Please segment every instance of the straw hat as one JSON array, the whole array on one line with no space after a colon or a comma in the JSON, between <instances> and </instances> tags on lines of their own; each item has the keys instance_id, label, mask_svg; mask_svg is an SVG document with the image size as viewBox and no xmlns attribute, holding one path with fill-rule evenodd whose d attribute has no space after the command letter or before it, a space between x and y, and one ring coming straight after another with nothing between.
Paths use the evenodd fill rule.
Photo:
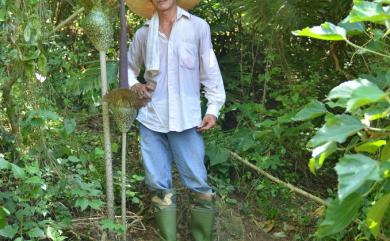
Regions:
<instances>
[{"instance_id":1,"label":"straw hat","mask_svg":"<svg viewBox=\"0 0 390 241\"><path fill-rule=\"evenodd\" d=\"M141 17L150 18L152 17L155 11L155 8L152 3L152 0L126 0L126 4L128 5L129 9ZM177 5L187 10L191 9L197 5L199 1L200 0L177 0Z\"/></svg>"}]
</instances>

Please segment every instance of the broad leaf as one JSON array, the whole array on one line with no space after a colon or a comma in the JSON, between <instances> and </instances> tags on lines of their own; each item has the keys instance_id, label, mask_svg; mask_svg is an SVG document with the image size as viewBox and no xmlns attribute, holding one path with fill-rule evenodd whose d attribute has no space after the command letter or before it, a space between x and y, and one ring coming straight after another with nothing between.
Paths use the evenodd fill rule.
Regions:
<instances>
[{"instance_id":1,"label":"broad leaf","mask_svg":"<svg viewBox=\"0 0 390 241\"><path fill-rule=\"evenodd\" d=\"M350 23L348 18L347 20L347 18L343 20L337 25L340 27L344 28L347 32L347 34L352 36L355 35L359 35L365 32L365 26L363 22Z\"/></svg>"},{"instance_id":2,"label":"broad leaf","mask_svg":"<svg viewBox=\"0 0 390 241\"><path fill-rule=\"evenodd\" d=\"M327 110L322 102L320 102L316 100L314 100L309 103L292 118L295 121L304 121L316 118L317 117L321 116L327 112Z\"/></svg>"},{"instance_id":3,"label":"broad leaf","mask_svg":"<svg viewBox=\"0 0 390 241\"><path fill-rule=\"evenodd\" d=\"M325 220L320 224L316 234L318 236L321 238L327 236L337 233L345 229L354 219L357 215L357 213L362 204L362 198L358 195L354 194L351 195L343 201L336 199L330 201L327 207Z\"/></svg>"},{"instance_id":4,"label":"broad leaf","mask_svg":"<svg viewBox=\"0 0 390 241\"><path fill-rule=\"evenodd\" d=\"M64 129L66 134L68 135L72 133L73 133L76 128L76 123L75 119L64 119Z\"/></svg>"},{"instance_id":5,"label":"broad leaf","mask_svg":"<svg viewBox=\"0 0 390 241\"><path fill-rule=\"evenodd\" d=\"M385 97L385 93L381 90L374 84L367 86L361 86L356 89L354 89L352 93L350 98L347 103L347 111L353 111L358 108L365 105L380 101L381 99Z\"/></svg>"},{"instance_id":6,"label":"broad leaf","mask_svg":"<svg viewBox=\"0 0 390 241\"><path fill-rule=\"evenodd\" d=\"M310 37L323 40L336 41L346 40L346 31L344 28L336 26L334 24L327 22L324 23L320 25L322 26L317 26L310 28L306 28L302 30L296 30L291 33L297 36L303 36Z\"/></svg>"},{"instance_id":7,"label":"broad leaf","mask_svg":"<svg viewBox=\"0 0 390 241\"><path fill-rule=\"evenodd\" d=\"M368 209L366 222L372 233L375 237L379 234L382 220L390 203L390 193L388 193L377 201L376 201L374 205Z\"/></svg>"},{"instance_id":8,"label":"broad leaf","mask_svg":"<svg viewBox=\"0 0 390 241\"><path fill-rule=\"evenodd\" d=\"M12 164L4 159L0 157L0 170L3 169L10 169Z\"/></svg>"},{"instance_id":9,"label":"broad leaf","mask_svg":"<svg viewBox=\"0 0 390 241\"><path fill-rule=\"evenodd\" d=\"M207 144L206 154L209 158L210 162L210 165L213 166L223 163L227 161L229 157L229 152L227 149L214 144L209 144L208 146Z\"/></svg>"},{"instance_id":10,"label":"broad leaf","mask_svg":"<svg viewBox=\"0 0 390 241\"><path fill-rule=\"evenodd\" d=\"M385 147L381 150L380 160L383 161L389 161L390 159L390 143L387 143Z\"/></svg>"},{"instance_id":11,"label":"broad leaf","mask_svg":"<svg viewBox=\"0 0 390 241\"><path fill-rule=\"evenodd\" d=\"M367 152L373 154L377 152L381 146L386 145L386 141L384 140L376 140L378 141L373 141L361 144L354 149L358 152Z\"/></svg>"},{"instance_id":12,"label":"broad leaf","mask_svg":"<svg viewBox=\"0 0 390 241\"><path fill-rule=\"evenodd\" d=\"M356 22L368 21L378 23L382 23L385 21L390 19L390 13L387 7L382 6L380 3L377 3L365 1L360 1L356 3L355 3L351 11L349 16L347 17L351 23Z\"/></svg>"},{"instance_id":13,"label":"broad leaf","mask_svg":"<svg viewBox=\"0 0 390 241\"><path fill-rule=\"evenodd\" d=\"M326 121L325 125L318 130L316 134L309 142L309 146L315 147L321 145L325 143L334 141L340 143L345 142L348 137L356 133L365 127L360 120L352 116L348 115L336 115Z\"/></svg>"},{"instance_id":14,"label":"broad leaf","mask_svg":"<svg viewBox=\"0 0 390 241\"><path fill-rule=\"evenodd\" d=\"M11 239L15 236L18 231L18 227L17 225L11 226L12 225L8 225L4 227L5 228L0 229L0 237L5 237Z\"/></svg>"},{"instance_id":15,"label":"broad leaf","mask_svg":"<svg viewBox=\"0 0 390 241\"><path fill-rule=\"evenodd\" d=\"M25 171L21 168L18 166L14 164L11 164L11 169L13 174L15 178L19 178L21 179L25 177Z\"/></svg>"},{"instance_id":16,"label":"broad leaf","mask_svg":"<svg viewBox=\"0 0 390 241\"><path fill-rule=\"evenodd\" d=\"M328 95L327 99L329 100L342 98L340 99L347 99L351 98L353 91L364 86L375 88L375 87L378 88L376 85L366 79L362 79L360 78L355 80L344 82L338 86L332 89Z\"/></svg>"},{"instance_id":17,"label":"broad leaf","mask_svg":"<svg viewBox=\"0 0 390 241\"><path fill-rule=\"evenodd\" d=\"M370 106L369 108L365 109L364 118L364 120L371 121L379 119L386 118L389 116L388 108L389 108L388 104L383 102L379 102L378 104Z\"/></svg>"},{"instance_id":18,"label":"broad leaf","mask_svg":"<svg viewBox=\"0 0 390 241\"><path fill-rule=\"evenodd\" d=\"M28 234L30 238L41 238L45 236L45 234L43 230L37 227L34 228L28 231Z\"/></svg>"},{"instance_id":19,"label":"broad leaf","mask_svg":"<svg viewBox=\"0 0 390 241\"><path fill-rule=\"evenodd\" d=\"M315 174L316 170L320 169L322 166L326 158L330 156L331 154L335 152L337 147L336 143L332 141L333 142L328 142L323 145L316 147L312 152L312 158L310 159L309 166L311 172Z\"/></svg>"},{"instance_id":20,"label":"broad leaf","mask_svg":"<svg viewBox=\"0 0 390 241\"><path fill-rule=\"evenodd\" d=\"M368 181L378 181L381 179L380 174L379 162L376 161L364 155L360 154L356 154L352 155L345 155L339 162L336 166L335 169L338 175L338 183L339 181L338 190L338 199L342 200L361 187Z\"/></svg>"}]
</instances>

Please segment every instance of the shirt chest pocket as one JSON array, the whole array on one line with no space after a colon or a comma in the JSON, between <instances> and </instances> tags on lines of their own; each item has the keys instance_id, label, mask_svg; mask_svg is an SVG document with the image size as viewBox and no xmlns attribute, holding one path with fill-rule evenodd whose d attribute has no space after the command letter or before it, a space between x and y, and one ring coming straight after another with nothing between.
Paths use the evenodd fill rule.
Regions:
<instances>
[{"instance_id":1,"label":"shirt chest pocket","mask_svg":"<svg viewBox=\"0 0 390 241\"><path fill-rule=\"evenodd\" d=\"M188 43L182 42L179 47L179 62L181 67L188 69L194 69L196 65L197 55L197 49L195 45Z\"/></svg>"}]
</instances>

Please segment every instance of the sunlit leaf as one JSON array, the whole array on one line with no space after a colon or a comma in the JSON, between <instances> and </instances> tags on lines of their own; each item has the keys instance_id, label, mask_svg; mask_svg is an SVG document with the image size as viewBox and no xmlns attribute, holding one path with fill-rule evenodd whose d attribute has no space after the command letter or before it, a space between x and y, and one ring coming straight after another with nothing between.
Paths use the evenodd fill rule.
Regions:
<instances>
[{"instance_id":1,"label":"sunlit leaf","mask_svg":"<svg viewBox=\"0 0 390 241\"><path fill-rule=\"evenodd\" d=\"M45 236L45 234L43 230L37 227L34 228L30 230L29 230L27 234L28 234L30 238L41 238Z\"/></svg>"},{"instance_id":2,"label":"sunlit leaf","mask_svg":"<svg viewBox=\"0 0 390 241\"><path fill-rule=\"evenodd\" d=\"M292 118L295 121L304 121L308 120L313 119L322 115L326 113L327 111L323 103L316 100L314 100L309 103Z\"/></svg>"},{"instance_id":3,"label":"sunlit leaf","mask_svg":"<svg viewBox=\"0 0 390 241\"><path fill-rule=\"evenodd\" d=\"M351 97L347 102L347 111L353 111L358 108L365 105L377 102L379 101L385 97L385 93L381 90L375 85L373 84L374 85L365 86L361 86L357 88L352 91Z\"/></svg>"},{"instance_id":4,"label":"sunlit leaf","mask_svg":"<svg viewBox=\"0 0 390 241\"><path fill-rule=\"evenodd\" d=\"M382 180L380 176L379 162L361 154L354 154L352 155L345 155L339 162L336 166L335 169L338 175L338 183L339 181L338 190L338 199L342 200L361 187L369 180L376 181Z\"/></svg>"},{"instance_id":5,"label":"sunlit leaf","mask_svg":"<svg viewBox=\"0 0 390 241\"><path fill-rule=\"evenodd\" d=\"M380 160L382 161L386 161L390 160L390 143L387 143L385 147L381 150Z\"/></svg>"},{"instance_id":6,"label":"sunlit leaf","mask_svg":"<svg viewBox=\"0 0 390 241\"><path fill-rule=\"evenodd\" d=\"M390 12L388 8L383 6L379 3L364 1L360 1L355 3L351 11L349 16L347 17L351 23L364 21L368 21L378 23L382 23L385 21L390 19Z\"/></svg>"},{"instance_id":7,"label":"sunlit leaf","mask_svg":"<svg viewBox=\"0 0 390 241\"><path fill-rule=\"evenodd\" d=\"M323 145L316 147L312 152L312 158L310 159L309 166L311 172L315 174L316 170L320 169L322 166L327 157L328 157L333 153L336 151L337 145L336 143L332 141L333 142L328 142Z\"/></svg>"},{"instance_id":8,"label":"sunlit leaf","mask_svg":"<svg viewBox=\"0 0 390 241\"><path fill-rule=\"evenodd\" d=\"M329 100L335 99L342 98L346 99L351 98L353 91L363 86L378 88L376 85L366 79L362 79L360 78L355 80L344 82L331 90L328 95L327 98Z\"/></svg>"},{"instance_id":9,"label":"sunlit leaf","mask_svg":"<svg viewBox=\"0 0 390 241\"><path fill-rule=\"evenodd\" d=\"M309 146L315 147L323 144L327 142L333 142L341 143L345 142L348 137L356 133L365 127L360 120L355 117L348 115L337 115L332 117L326 121L325 125L318 130L316 134L309 142Z\"/></svg>"},{"instance_id":10,"label":"sunlit leaf","mask_svg":"<svg viewBox=\"0 0 390 241\"><path fill-rule=\"evenodd\" d=\"M310 28L308 27L302 30L297 30L292 32L294 35L299 36L303 36L310 37L323 40L336 41L341 41L346 39L346 31L344 28L340 27L328 22L324 22L326 23L321 24L321 26L317 26Z\"/></svg>"},{"instance_id":11,"label":"sunlit leaf","mask_svg":"<svg viewBox=\"0 0 390 241\"><path fill-rule=\"evenodd\" d=\"M378 234L379 234L382 221L383 218L390 203L390 192L382 197L377 201L376 201L374 205L368 209L366 222L372 233L376 238Z\"/></svg>"},{"instance_id":12,"label":"sunlit leaf","mask_svg":"<svg viewBox=\"0 0 390 241\"><path fill-rule=\"evenodd\" d=\"M386 140L376 140L378 141L373 141L365 143L362 144L354 148L358 152L367 152L372 154L376 153L379 149L381 147L384 145L386 145Z\"/></svg>"},{"instance_id":13,"label":"sunlit leaf","mask_svg":"<svg viewBox=\"0 0 390 241\"><path fill-rule=\"evenodd\" d=\"M343 201L341 201L338 199L331 200L328 204L328 207L326 211L326 216L324 222L323 220L315 234L321 238L327 236L337 233L343 230L356 218L358 211L362 204L362 197L356 194L352 194Z\"/></svg>"}]
</instances>

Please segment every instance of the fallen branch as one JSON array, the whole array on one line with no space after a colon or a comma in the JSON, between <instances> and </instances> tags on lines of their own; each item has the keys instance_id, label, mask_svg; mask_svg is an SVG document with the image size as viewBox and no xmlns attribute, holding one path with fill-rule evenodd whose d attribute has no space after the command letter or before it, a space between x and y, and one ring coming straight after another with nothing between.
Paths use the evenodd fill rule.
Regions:
<instances>
[{"instance_id":1,"label":"fallen branch","mask_svg":"<svg viewBox=\"0 0 390 241\"><path fill-rule=\"evenodd\" d=\"M276 177L272 175L260 168L251 163L247 160L241 157L237 154L233 152L230 152L230 155L235 159L239 161L252 169L276 183L280 184L286 187L292 191L312 200L325 206L327 206L327 205L326 201L303 190L290 184L290 183L285 182Z\"/></svg>"}]
</instances>

